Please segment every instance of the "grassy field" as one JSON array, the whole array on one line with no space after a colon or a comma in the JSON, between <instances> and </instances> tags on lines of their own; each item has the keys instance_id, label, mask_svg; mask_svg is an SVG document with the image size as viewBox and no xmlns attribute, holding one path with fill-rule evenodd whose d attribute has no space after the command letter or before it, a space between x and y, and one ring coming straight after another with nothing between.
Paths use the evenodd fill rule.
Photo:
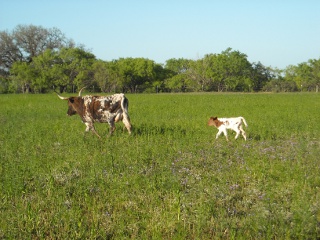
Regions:
<instances>
[{"instance_id":1,"label":"grassy field","mask_svg":"<svg viewBox=\"0 0 320 240\"><path fill-rule=\"evenodd\" d=\"M85 127L78 116L66 117L67 104L54 94L40 95L0 95L0 239L315 239L320 237L320 94L303 93L285 94L226 94L208 93L204 94L190 94L128 95L130 116L134 127L131 137L118 123L114 137L99 140L93 133L84 133ZM249 126L245 128L248 138L246 142L241 138L234 140L234 133L229 132L229 143L222 135L218 140L214 140L217 130L206 125L210 116L231 117L244 116ZM108 124L96 124L98 133L102 136L108 135Z\"/></svg>"}]
</instances>

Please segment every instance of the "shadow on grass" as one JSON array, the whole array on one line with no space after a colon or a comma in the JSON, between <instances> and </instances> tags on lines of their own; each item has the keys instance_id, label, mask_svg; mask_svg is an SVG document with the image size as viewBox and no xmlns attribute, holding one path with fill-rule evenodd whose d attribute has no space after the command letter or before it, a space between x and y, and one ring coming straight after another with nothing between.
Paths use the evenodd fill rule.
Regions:
<instances>
[{"instance_id":1,"label":"shadow on grass","mask_svg":"<svg viewBox=\"0 0 320 240\"><path fill-rule=\"evenodd\" d=\"M183 128L180 126L167 126L163 124L164 125L156 125L146 124L143 124L139 125L135 125L133 129L133 134L140 135L176 135L183 136L187 134L187 130Z\"/></svg>"}]
</instances>

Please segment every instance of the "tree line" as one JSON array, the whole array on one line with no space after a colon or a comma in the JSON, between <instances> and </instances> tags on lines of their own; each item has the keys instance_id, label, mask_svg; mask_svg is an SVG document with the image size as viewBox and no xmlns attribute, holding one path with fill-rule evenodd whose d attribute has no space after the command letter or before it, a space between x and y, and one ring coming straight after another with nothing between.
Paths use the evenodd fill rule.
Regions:
<instances>
[{"instance_id":1,"label":"tree line","mask_svg":"<svg viewBox=\"0 0 320 240\"><path fill-rule=\"evenodd\" d=\"M299 91L317 91L320 84L320 59L311 59L307 62L301 63L295 66L291 65L282 70L264 66L261 62L255 63L249 62L246 54L229 48L217 54L207 54L203 58L195 60L181 58L177 59L173 58L168 60L162 65L152 60L144 58L120 58L116 60L106 61L97 58L82 45L76 45L73 40L69 39L57 28L47 29L40 26L28 25L18 25L12 32L0 31L0 93L44 93L56 90L63 92L74 92L86 85L88 90L94 92L129 92L133 93L148 92L188 92L211 91L251 92L266 91L286 92Z\"/></svg>"}]
</instances>

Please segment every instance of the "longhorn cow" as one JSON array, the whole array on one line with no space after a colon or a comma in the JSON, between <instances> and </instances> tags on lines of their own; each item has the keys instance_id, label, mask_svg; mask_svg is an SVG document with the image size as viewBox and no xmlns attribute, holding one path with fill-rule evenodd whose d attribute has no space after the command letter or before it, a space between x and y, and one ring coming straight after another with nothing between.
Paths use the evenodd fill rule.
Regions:
<instances>
[{"instance_id":1,"label":"longhorn cow","mask_svg":"<svg viewBox=\"0 0 320 240\"><path fill-rule=\"evenodd\" d=\"M123 93L115 94L108 96L90 96L92 95L81 96L81 93L84 88L79 91L79 96L75 97L66 97L60 96L56 91L56 93L60 99L68 101L68 108L67 115L70 116L78 114L86 126L86 132L91 131L95 134L100 138L99 134L95 131L94 122L109 123L110 129L109 133L111 136L115 129L115 122L119 122L121 119L124 124L130 135L131 133L131 127L130 119L128 113L128 100Z\"/></svg>"}]
</instances>

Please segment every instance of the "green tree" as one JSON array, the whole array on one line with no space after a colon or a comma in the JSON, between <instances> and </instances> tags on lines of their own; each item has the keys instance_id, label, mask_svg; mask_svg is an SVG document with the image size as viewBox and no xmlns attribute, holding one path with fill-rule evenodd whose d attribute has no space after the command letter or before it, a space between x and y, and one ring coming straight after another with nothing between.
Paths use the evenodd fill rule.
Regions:
<instances>
[{"instance_id":1,"label":"green tree","mask_svg":"<svg viewBox=\"0 0 320 240\"><path fill-rule=\"evenodd\" d=\"M96 60L94 55L82 49L78 48L64 48L59 51L57 56L55 59L55 63L53 67L53 71L55 75L55 78L53 82L54 85L59 87L61 92L69 86L69 91L74 91L75 87L80 88L83 86L87 86L91 85L93 79L93 75L92 66Z\"/></svg>"},{"instance_id":2,"label":"green tree","mask_svg":"<svg viewBox=\"0 0 320 240\"><path fill-rule=\"evenodd\" d=\"M9 71L13 63L17 61L23 61L24 58L23 53L19 48L16 43L14 38L11 34L6 31L1 31L0 34L0 75L4 76L9 75Z\"/></svg>"},{"instance_id":3,"label":"green tree","mask_svg":"<svg viewBox=\"0 0 320 240\"><path fill-rule=\"evenodd\" d=\"M190 67L190 64L191 60L186 59L182 58L178 59L173 58L166 61L165 68L172 71L173 73L178 74L184 73L187 72Z\"/></svg>"},{"instance_id":4,"label":"green tree","mask_svg":"<svg viewBox=\"0 0 320 240\"><path fill-rule=\"evenodd\" d=\"M311 67L311 78L308 84L308 90L314 90L318 91L319 90L320 82L320 59L310 59L308 62Z\"/></svg>"},{"instance_id":5,"label":"green tree","mask_svg":"<svg viewBox=\"0 0 320 240\"><path fill-rule=\"evenodd\" d=\"M29 62L15 62L11 68L12 79L18 82L22 89L22 92L27 92L31 90L34 92L44 92L53 86L59 87L61 92L69 86L69 91L73 91L75 87L87 86L92 85L93 74L92 67L96 57L90 53L78 48L64 48L59 51L50 50L48 49L41 54L33 58L33 61Z\"/></svg>"},{"instance_id":6,"label":"green tree","mask_svg":"<svg viewBox=\"0 0 320 240\"><path fill-rule=\"evenodd\" d=\"M213 73L213 68L212 64L214 60L215 56L215 55L211 54L210 55L206 55L203 59L198 59L200 60L190 62L190 68L187 73L193 84L192 84L194 92L195 91L209 91L213 90L213 81L212 77Z\"/></svg>"},{"instance_id":7,"label":"green tree","mask_svg":"<svg viewBox=\"0 0 320 240\"><path fill-rule=\"evenodd\" d=\"M272 71L271 69L266 67L260 62L256 63L253 63L252 65L251 78L252 81L248 83L249 91L261 91L266 84L273 78L274 78L274 75L272 75ZM279 72L279 76L281 73L282 72Z\"/></svg>"},{"instance_id":8,"label":"green tree","mask_svg":"<svg viewBox=\"0 0 320 240\"><path fill-rule=\"evenodd\" d=\"M172 73L173 72L165 68L160 64L155 64L154 69L155 74L155 78L154 80L149 87L144 91L151 92L155 92L157 93L162 92L166 92L167 90L166 86L165 85L165 79L166 79L171 76Z\"/></svg>"},{"instance_id":9,"label":"green tree","mask_svg":"<svg viewBox=\"0 0 320 240\"><path fill-rule=\"evenodd\" d=\"M174 92L186 92L189 87L190 89L191 83L188 78L188 75L184 74L177 74L170 78L166 79L165 84L166 88L167 88Z\"/></svg>"},{"instance_id":10,"label":"green tree","mask_svg":"<svg viewBox=\"0 0 320 240\"><path fill-rule=\"evenodd\" d=\"M217 56L216 60L213 65L214 74L213 75L214 82L218 82L218 91L223 91L224 89L228 91L242 91L246 90L246 86L250 80L250 75L252 68L251 64L247 59L247 55L244 54L238 51L233 51L230 47Z\"/></svg>"},{"instance_id":11,"label":"green tree","mask_svg":"<svg viewBox=\"0 0 320 240\"><path fill-rule=\"evenodd\" d=\"M270 81L265 84L262 90L264 91L271 92L292 92L297 91L297 86L295 82L290 80L286 80L286 79L282 77L278 77L278 78L271 79Z\"/></svg>"},{"instance_id":12,"label":"green tree","mask_svg":"<svg viewBox=\"0 0 320 240\"><path fill-rule=\"evenodd\" d=\"M16 91L19 91L19 87L20 88L22 93L29 93L31 90L33 80L37 77L38 74L36 70L26 62L16 62L12 64L11 72L12 74L11 81L15 82L17 87Z\"/></svg>"},{"instance_id":13,"label":"green tree","mask_svg":"<svg viewBox=\"0 0 320 240\"><path fill-rule=\"evenodd\" d=\"M53 50L48 49L41 54L36 57L34 57L32 62L30 63L29 64L29 68L34 69L35 73L36 72L35 76L32 81L32 88L34 92L40 92L40 93L44 92L50 88L53 84L53 81L59 77L59 75L57 75L53 72L53 68L56 63L57 57L57 53Z\"/></svg>"},{"instance_id":14,"label":"green tree","mask_svg":"<svg viewBox=\"0 0 320 240\"><path fill-rule=\"evenodd\" d=\"M118 74L116 63L113 61L109 62L101 61L103 60L98 60L93 63L93 65L94 79L97 84L103 93L104 92L116 92L117 90L118 89L122 89L122 86L119 73Z\"/></svg>"},{"instance_id":15,"label":"green tree","mask_svg":"<svg viewBox=\"0 0 320 240\"><path fill-rule=\"evenodd\" d=\"M133 93L134 92L143 91L152 84L152 82L156 80L156 73L157 65L154 61L142 58L121 58L118 60L116 60L117 69L124 89L122 90L128 90Z\"/></svg>"},{"instance_id":16,"label":"green tree","mask_svg":"<svg viewBox=\"0 0 320 240\"><path fill-rule=\"evenodd\" d=\"M73 40L67 39L64 35L59 29L55 28L46 29L40 26L28 25L18 25L11 33L7 31L0 31L0 70L8 75L8 74L13 63L19 61L27 62L31 62L33 58L44 52L46 49L56 50L60 49L64 47L73 48L75 45Z\"/></svg>"},{"instance_id":17,"label":"green tree","mask_svg":"<svg viewBox=\"0 0 320 240\"><path fill-rule=\"evenodd\" d=\"M170 91L179 92L184 92L192 89L192 81L188 72L192 63L192 61L190 60L181 58L177 59L173 58L166 61L165 68L167 70L167 74L166 78L165 83L166 88L172 90Z\"/></svg>"},{"instance_id":18,"label":"green tree","mask_svg":"<svg viewBox=\"0 0 320 240\"><path fill-rule=\"evenodd\" d=\"M198 89L205 91L241 91L248 90L252 80L251 75L252 67L245 54L241 53L238 51L233 51L229 48L220 54L209 54L205 55L203 59L198 60L193 63L189 71L190 78L198 85Z\"/></svg>"},{"instance_id":19,"label":"green tree","mask_svg":"<svg viewBox=\"0 0 320 240\"><path fill-rule=\"evenodd\" d=\"M303 89L307 89L311 80L312 80L312 68L308 63L304 62L305 63L301 63L296 66L291 65L286 68L285 73L285 79L288 81L294 81L296 84L299 90L302 91Z\"/></svg>"}]
</instances>

